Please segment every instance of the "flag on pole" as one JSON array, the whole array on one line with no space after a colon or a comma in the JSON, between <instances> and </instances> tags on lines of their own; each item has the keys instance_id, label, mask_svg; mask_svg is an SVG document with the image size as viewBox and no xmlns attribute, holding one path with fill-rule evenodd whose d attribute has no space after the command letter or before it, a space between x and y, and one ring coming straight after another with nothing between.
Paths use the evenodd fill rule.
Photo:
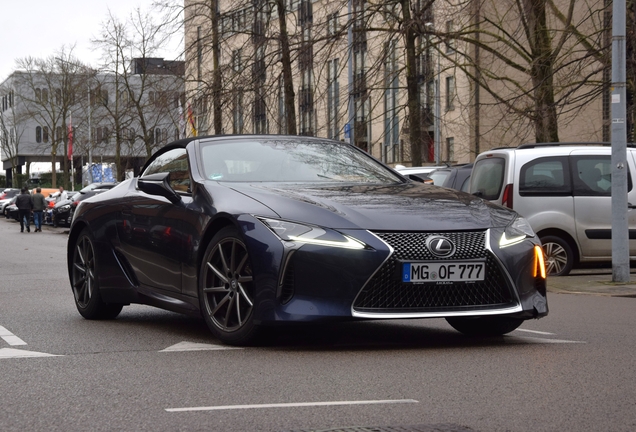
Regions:
<instances>
[{"instance_id":1,"label":"flag on pole","mask_svg":"<svg viewBox=\"0 0 636 432\"><path fill-rule=\"evenodd\" d=\"M178 104L179 112L179 139L183 139L186 138L186 132L185 134L186 126L185 117L183 109L181 102L181 100L179 100L179 106Z\"/></svg>"},{"instance_id":2,"label":"flag on pole","mask_svg":"<svg viewBox=\"0 0 636 432\"><path fill-rule=\"evenodd\" d=\"M188 103L187 111L188 119L188 123L190 124L192 137L197 137L197 133L193 111L190 103Z\"/></svg>"},{"instance_id":3,"label":"flag on pole","mask_svg":"<svg viewBox=\"0 0 636 432\"><path fill-rule=\"evenodd\" d=\"M68 138L68 160L70 161L72 160L73 152L73 135L72 118L72 114L71 112L68 128L68 134L67 132Z\"/></svg>"}]
</instances>

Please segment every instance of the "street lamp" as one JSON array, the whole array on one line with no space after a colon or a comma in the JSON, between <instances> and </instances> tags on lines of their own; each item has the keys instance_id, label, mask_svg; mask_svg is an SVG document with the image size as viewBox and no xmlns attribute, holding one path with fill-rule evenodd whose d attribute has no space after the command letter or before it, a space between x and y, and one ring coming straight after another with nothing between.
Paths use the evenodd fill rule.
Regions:
<instances>
[{"instance_id":1,"label":"street lamp","mask_svg":"<svg viewBox=\"0 0 636 432\"><path fill-rule=\"evenodd\" d=\"M441 139L441 110L440 87L441 72L440 67L440 58L441 56L438 50L437 57L437 65L435 80L434 115L434 157L436 165L440 165ZM424 25L434 31L434 23L428 22ZM427 50L431 49L430 37L427 37L428 47L427 45Z\"/></svg>"}]
</instances>

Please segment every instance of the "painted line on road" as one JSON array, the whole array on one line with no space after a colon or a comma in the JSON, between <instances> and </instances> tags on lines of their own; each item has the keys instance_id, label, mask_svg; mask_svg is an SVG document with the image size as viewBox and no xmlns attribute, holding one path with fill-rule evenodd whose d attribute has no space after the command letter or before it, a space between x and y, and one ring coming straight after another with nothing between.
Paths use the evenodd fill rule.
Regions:
<instances>
[{"instance_id":1,"label":"painted line on road","mask_svg":"<svg viewBox=\"0 0 636 432\"><path fill-rule=\"evenodd\" d=\"M28 345L22 340L16 336L4 327L0 325L0 337L4 340L10 345L14 346L21 345Z\"/></svg>"},{"instance_id":2,"label":"painted line on road","mask_svg":"<svg viewBox=\"0 0 636 432\"><path fill-rule=\"evenodd\" d=\"M224 345L209 344L189 342L184 341L176 344L164 349L158 352L177 352L194 351L217 350L227 350L244 349L240 347L235 347Z\"/></svg>"},{"instance_id":3,"label":"painted line on road","mask_svg":"<svg viewBox=\"0 0 636 432\"><path fill-rule=\"evenodd\" d=\"M20 350L12 348L0 348L0 359L17 358L25 358L42 357L46 357L61 356L57 355L32 351Z\"/></svg>"},{"instance_id":4,"label":"painted line on road","mask_svg":"<svg viewBox=\"0 0 636 432\"><path fill-rule=\"evenodd\" d=\"M341 401L319 402L290 403L268 404L238 405L215 406L199 407L170 408L166 408L165 411L170 412L200 411L223 410L250 409L275 408L298 407L338 406L339 405L356 405L379 404L419 403L419 401L411 399L403 399L399 400L375 400L353 401Z\"/></svg>"},{"instance_id":5,"label":"painted line on road","mask_svg":"<svg viewBox=\"0 0 636 432\"><path fill-rule=\"evenodd\" d=\"M588 342L582 341L577 341L557 339L549 339L533 337L523 336L512 336L506 340L514 342L514 338L515 339L523 341L528 341L536 343L555 344L585 344Z\"/></svg>"},{"instance_id":6,"label":"painted line on road","mask_svg":"<svg viewBox=\"0 0 636 432\"><path fill-rule=\"evenodd\" d=\"M555 335L555 333L546 332L533 330L525 329L516 329L516 331L526 332L530 333L548 335Z\"/></svg>"}]
</instances>

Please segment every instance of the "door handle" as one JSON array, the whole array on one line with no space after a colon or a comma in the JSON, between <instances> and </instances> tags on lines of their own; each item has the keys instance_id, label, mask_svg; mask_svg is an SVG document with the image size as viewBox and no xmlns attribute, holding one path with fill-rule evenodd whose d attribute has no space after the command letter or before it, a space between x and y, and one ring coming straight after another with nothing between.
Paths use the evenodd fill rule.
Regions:
<instances>
[{"instance_id":1,"label":"door handle","mask_svg":"<svg viewBox=\"0 0 636 432\"><path fill-rule=\"evenodd\" d=\"M628 202L628 209L636 209L636 206L631 204L631 203Z\"/></svg>"}]
</instances>

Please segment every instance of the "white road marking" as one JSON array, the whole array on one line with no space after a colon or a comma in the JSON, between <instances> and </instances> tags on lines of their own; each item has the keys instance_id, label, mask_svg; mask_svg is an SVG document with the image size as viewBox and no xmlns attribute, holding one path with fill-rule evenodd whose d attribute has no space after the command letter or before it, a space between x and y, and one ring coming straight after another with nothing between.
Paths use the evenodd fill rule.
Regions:
<instances>
[{"instance_id":1,"label":"white road marking","mask_svg":"<svg viewBox=\"0 0 636 432\"><path fill-rule=\"evenodd\" d=\"M223 350L244 349L239 347L233 347L224 345L208 344L188 342L184 341L176 344L164 349L158 352L168 352L191 351L214 350Z\"/></svg>"},{"instance_id":2,"label":"white road marking","mask_svg":"<svg viewBox=\"0 0 636 432\"><path fill-rule=\"evenodd\" d=\"M506 338L508 342L515 342L515 339L519 340L522 342L545 343L546 344L584 344L588 342L583 341L577 341L557 339L549 339L532 337L522 336L512 336Z\"/></svg>"},{"instance_id":3,"label":"white road marking","mask_svg":"<svg viewBox=\"0 0 636 432\"><path fill-rule=\"evenodd\" d=\"M526 332L531 333L547 335L555 335L555 333L546 332L533 330L525 329L516 329L516 331Z\"/></svg>"},{"instance_id":4,"label":"white road marking","mask_svg":"<svg viewBox=\"0 0 636 432\"><path fill-rule=\"evenodd\" d=\"M320 402L291 403L269 404L239 405L214 406L202 407L169 408L164 409L168 412L201 411L220 410L249 409L274 408L295 407L311 407L324 406L347 405L383 404L412 403L419 403L419 401L411 399L404 399L400 400L377 400L355 401L342 401Z\"/></svg>"},{"instance_id":5,"label":"white road marking","mask_svg":"<svg viewBox=\"0 0 636 432\"><path fill-rule=\"evenodd\" d=\"M4 327L0 325L0 337L4 340L10 345L14 346L21 345L27 345L26 342L25 342L16 336Z\"/></svg>"},{"instance_id":6,"label":"white road marking","mask_svg":"<svg viewBox=\"0 0 636 432\"><path fill-rule=\"evenodd\" d=\"M40 357L44 357L61 356L52 354L38 352L22 350L11 348L2 348L0 351L0 359L13 358L21 358Z\"/></svg>"}]
</instances>

